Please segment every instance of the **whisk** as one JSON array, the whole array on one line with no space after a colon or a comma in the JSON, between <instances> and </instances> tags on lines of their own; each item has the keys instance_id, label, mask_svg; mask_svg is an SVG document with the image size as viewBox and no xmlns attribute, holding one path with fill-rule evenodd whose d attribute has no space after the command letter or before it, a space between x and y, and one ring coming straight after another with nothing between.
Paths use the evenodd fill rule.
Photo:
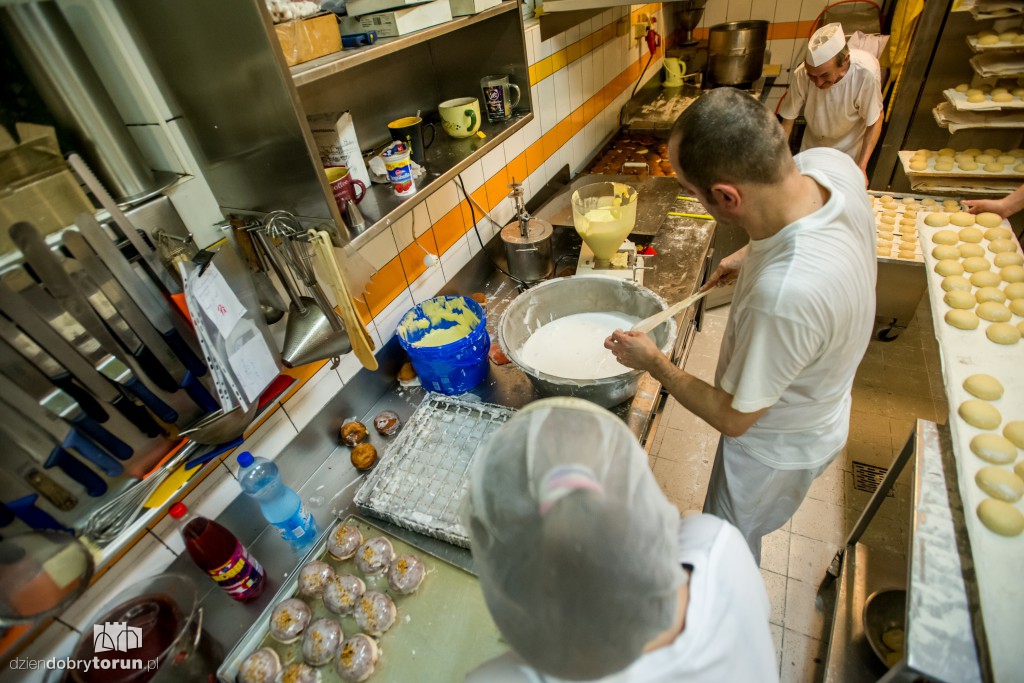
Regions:
<instances>
[{"instance_id":1,"label":"whisk","mask_svg":"<svg viewBox=\"0 0 1024 683\"><path fill-rule=\"evenodd\" d=\"M138 516L145 502L165 478L193 453L198 445L196 441L190 441L181 448L156 471L147 478L132 485L117 496L94 511L85 524L83 533L94 541L97 545L104 546L119 536Z\"/></svg>"}]
</instances>

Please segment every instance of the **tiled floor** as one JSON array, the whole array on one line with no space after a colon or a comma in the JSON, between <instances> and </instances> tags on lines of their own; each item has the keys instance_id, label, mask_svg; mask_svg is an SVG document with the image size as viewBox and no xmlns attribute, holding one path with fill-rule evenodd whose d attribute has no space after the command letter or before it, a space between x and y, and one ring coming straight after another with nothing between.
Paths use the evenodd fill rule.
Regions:
<instances>
[{"instance_id":1,"label":"tiled floor","mask_svg":"<svg viewBox=\"0 0 1024 683\"><path fill-rule=\"evenodd\" d=\"M761 567L772 606L771 623L783 683L809 683L822 679L832 612L832 590L818 591L827 568L862 512L871 495L854 488L854 461L887 469L909 437L916 417L945 423L947 410L930 314L925 298L907 329L893 342L871 341L854 383L850 436L846 449L813 485L806 499L789 524L764 539ZM650 441L650 463L663 491L681 511L701 510L719 435L714 430L670 399ZM902 474L893 497L884 503L864 536L863 542L903 548L906 543L908 473ZM724 307L707 312L703 330L695 339L684 369L703 379L712 381L729 308Z\"/></svg>"}]
</instances>

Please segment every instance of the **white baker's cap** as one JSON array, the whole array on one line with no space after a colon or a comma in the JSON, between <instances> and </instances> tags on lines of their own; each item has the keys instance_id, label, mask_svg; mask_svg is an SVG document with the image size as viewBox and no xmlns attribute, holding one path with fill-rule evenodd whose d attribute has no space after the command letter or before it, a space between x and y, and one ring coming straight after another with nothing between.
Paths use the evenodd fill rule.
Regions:
<instances>
[{"instance_id":1,"label":"white baker's cap","mask_svg":"<svg viewBox=\"0 0 1024 683\"><path fill-rule=\"evenodd\" d=\"M812 67L820 66L840 53L846 43L844 32L841 23L830 23L820 28L813 33L808 43L808 55L806 61Z\"/></svg>"}]
</instances>

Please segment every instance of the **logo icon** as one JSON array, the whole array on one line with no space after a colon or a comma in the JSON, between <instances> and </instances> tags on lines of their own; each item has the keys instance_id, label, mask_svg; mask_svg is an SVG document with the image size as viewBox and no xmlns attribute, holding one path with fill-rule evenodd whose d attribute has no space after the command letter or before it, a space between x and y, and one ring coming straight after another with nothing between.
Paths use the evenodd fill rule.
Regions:
<instances>
[{"instance_id":1,"label":"logo icon","mask_svg":"<svg viewBox=\"0 0 1024 683\"><path fill-rule=\"evenodd\" d=\"M117 651L124 652L142 647L142 628L128 626L125 622L113 622L94 625L94 652L99 653L109 651Z\"/></svg>"}]
</instances>

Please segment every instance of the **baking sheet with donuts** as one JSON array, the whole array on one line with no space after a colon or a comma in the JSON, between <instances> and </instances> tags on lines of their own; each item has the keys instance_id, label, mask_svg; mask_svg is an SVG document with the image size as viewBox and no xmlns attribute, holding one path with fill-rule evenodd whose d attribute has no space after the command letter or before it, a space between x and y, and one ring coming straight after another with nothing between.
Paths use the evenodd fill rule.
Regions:
<instances>
[{"instance_id":1,"label":"baking sheet with donuts","mask_svg":"<svg viewBox=\"0 0 1024 683\"><path fill-rule=\"evenodd\" d=\"M675 173L669 162L667 144L664 140L648 135L638 135L626 134L614 140L608 146L592 163L588 172L592 174L614 175L663 176L675 177Z\"/></svg>"},{"instance_id":2,"label":"baking sheet with donuts","mask_svg":"<svg viewBox=\"0 0 1024 683\"><path fill-rule=\"evenodd\" d=\"M921 199L909 196L895 196L887 194L880 195L870 194L876 225L876 257L904 261L923 262L923 254L920 244L920 238L917 227L917 216L922 210Z\"/></svg>"},{"instance_id":3,"label":"baking sheet with donuts","mask_svg":"<svg viewBox=\"0 0 1024 683\"><path fill-rule=\"evenodd\" d=\"M227 657L217 673L221 683L240 683L239 670L253 653L267 647L278 656L282 666L304 662L302 634L293 642L285 644L271 635L271 621L275 609L287 600L298 599L307 605L311 614L309 624L323 617L338 621L346 641L366 631L351 614L340 615L326 608L323 598L302 594L302 567L317 561L328 563L337 576L353 576L363 580L366 590L384 594L392 600L397 612L393 624L379 636L370 635L378 652L373 672L367 682L406 681L448 683L461 680L478 665L508 650L488 612L477 578L461 569L408 544L362 518L351 516L333 526L287 578L271 602ZM367 574L355 557L340 561L328 551L333 530L344 526L357 528L364 542L383 538L391 545L393 558L412 554L422 563L426 571L421 584L410 594L404 595L393 588L385 570L379 574ZM344 683L334 664L340 655L315 668L324 683Z\"/></svg>"},{"instance_id":4,"label":"baking sheet with donuts","mask_svg":"<svg viewBox=\"0 0 1024 683\"><path fill-rule=\"evenodd\" d=\"M1024 438L1009 429L1024 419L1024 342L1019 335L1024 324L1024 253L1006 221L993 214L981 219L959 211L939 212L943 217L929 220L930 213L919 213L919 226L925 258L929 298L950 414L949 422L959 490L964 506L964 518L974 562L985 631L996 681L1020 680L1020 634L1024 629L1024 583L1020 579L1020 568L1024 563L1024 502L1019 495L1024 484ZM1008 334L994 341L992 331L996 326ZM964 318L955 326L947 320L957 315Z\"/></svg>"},{"instance_id":5,"label":"baking sheet with donuts","mask_svg":"<svg viewBox=\"0 0 1024 683\"><path fill-rule=\"evenodd\" d=\"M898 153L905 173L909 176L959 177L966 178L1024 178L1024 149L1002 150L991 149L985 150L975 149L961 150L945 149L941 150L919 150L915 151L903 150Z\"/></svg>"}]
</instances>

